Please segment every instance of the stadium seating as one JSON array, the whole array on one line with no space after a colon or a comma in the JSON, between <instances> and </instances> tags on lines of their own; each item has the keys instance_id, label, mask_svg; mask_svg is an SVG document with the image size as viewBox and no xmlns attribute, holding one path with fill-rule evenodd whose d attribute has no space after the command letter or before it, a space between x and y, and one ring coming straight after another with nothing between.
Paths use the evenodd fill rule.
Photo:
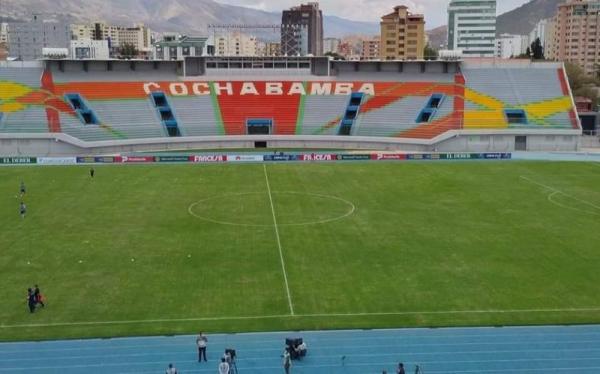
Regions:
<instances>
[{"instance_id":1,"label":"stadium seating","mask_svg":"<svg viewBox=\"0 0 600 374\"><path fill-rule=\"evenodd\" d=\"M475 66L466 63L459 72L420 73L414 69L419 65L410 65L404 73L378 72L354 72L342 69L333 80L295 82L293 75L279 81L280 86L268 88L272 81L241 80L230 82L178 81L167 71L140 71L127 75L125 71L103 72L51 72L35 68L0 67L0 133L17 133L63 132L85 141L169 137L168 132L150 98L151 92L160 91L166 94L181 136L243 135L247 133L247 123L260 120L272 124L271 135L338 135L349 101L350 93L357 92L365 85L372 85L371 92L367 88L355 119L345 125L344 133L352 136L413 138L430 139L453 129L573 129L579 126L563 70L556 65L531 67L515 66ZM95 115L98 123L86 125L67 99L67 95L79 95ZM426 110L427 103L435 96L443 97L437 108ZM428 117L423 120L424 109Z\"/></svg>"}]
</instances>

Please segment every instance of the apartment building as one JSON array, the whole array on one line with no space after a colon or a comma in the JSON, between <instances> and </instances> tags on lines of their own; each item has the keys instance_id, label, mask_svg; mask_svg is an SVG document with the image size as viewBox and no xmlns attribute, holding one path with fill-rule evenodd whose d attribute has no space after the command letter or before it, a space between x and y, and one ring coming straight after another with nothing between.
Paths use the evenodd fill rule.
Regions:
<instances>
[{"instance_id":1,"label":"apartment building","mask_svg":"<svg viewBox=\"0 0 600 374\"><path fill-rule=\"evenodd\" d=\"M381 29L380 56L381 60L412 60L423 59L424 55L425 41L425 23L424 16L420 14L413 14L408 11L408 7L404 6L395 6L394 12L383 16L380 25Z\"/></svg>"}]
</instances>

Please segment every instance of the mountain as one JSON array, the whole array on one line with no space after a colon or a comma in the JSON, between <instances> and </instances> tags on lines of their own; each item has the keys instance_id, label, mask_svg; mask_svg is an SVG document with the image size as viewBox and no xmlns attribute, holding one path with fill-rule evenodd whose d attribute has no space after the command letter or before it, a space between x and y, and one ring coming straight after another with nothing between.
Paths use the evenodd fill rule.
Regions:
<instances>
[{"instance_id":1,"label":"mountain","mask_svg":"<svg viewBox=\"0 0 600 374\"><path fill-rule=\"evenodd\" d=\"M128 25L141 22L148 25L152 30L159 32L173 32L202 35L206 33L208 24L279 24L281 20L281 13L263 11L242 7L223 4L210 0L2 0L0 12L4 18L28 19L32 8L37 13L58 13L70 15L75 22L105 21L112 24ZM354 34L358 33L367 35L378 34L379 30L379 23L374 23L353 21L333 16L324 16L324 32L327 37L340 37L347 34Z\"/></svg>"},{"instance_id":2,"label":"mountain","mask_svg":"<svg viewBox=\"0 0 600 374\"><path fill-rule=\"evenodd\" d=\"M435 49L445 49L448 43L447 32L447 26L444 25L427 31L428 41L430 46Z\"/></svg>"},{"instance_id":3,"label":"mountain","mask_svg":"<svg viewBox=\"0 0 600 374\"><path fill-rule=\"evenodd\" d=\"M527 35L532 31L535 26L540 20L554 16L556 13L558 4L563 3L565 0L532 0L527 3L513 10L500 15L497 19L497 34L508 33L512 34Z\"/></svg>"}]
</instances>

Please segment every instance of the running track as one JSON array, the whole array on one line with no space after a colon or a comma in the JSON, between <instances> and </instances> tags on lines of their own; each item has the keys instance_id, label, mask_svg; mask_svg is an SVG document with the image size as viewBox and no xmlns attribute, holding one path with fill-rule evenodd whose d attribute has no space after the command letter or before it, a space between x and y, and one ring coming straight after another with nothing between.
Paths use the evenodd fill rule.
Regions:
<instances>
[{"instance_id":1,"label":"running track","mask_svg":"<svg viewBox=\"0 0 600 374\"><path fill-rule=\"evenodd\" d=\"M86 340L10 343L0 344L0 373L164 373L167 364L172 361L181 373L217 373L217 360L227 346L238 351L237 367L240 374L283 373L280 357L286 336L302 336L308 344L308 356L301 362L295 362L291 373L320 374L340 373L355 374L381 373L384 368L391 374L397 361L404 361L408 373L413 373L415 364L421 365L423 374L444 373L600 373L600 325L594 326L580 326L427 329L372 330L290 333L274 333L219 335L209 335L208 363L196 363L195 336L153 337Z\"/></svg>"}]
</instances>

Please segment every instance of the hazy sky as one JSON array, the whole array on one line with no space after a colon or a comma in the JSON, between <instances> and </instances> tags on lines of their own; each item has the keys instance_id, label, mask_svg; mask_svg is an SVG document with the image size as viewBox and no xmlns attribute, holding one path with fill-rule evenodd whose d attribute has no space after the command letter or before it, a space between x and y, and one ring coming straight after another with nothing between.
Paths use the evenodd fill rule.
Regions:
<instances>
[{"instance_id":1,"label":"hazy sky","mask_svg":"<svg viewBox=\"0 0 600 374\"><path fill-rule=\"evenodd\" d=\"M428 29L447 23L446 7L450 0L338 0L320 0L320 6L326 15L335 15L346 18L357 20L379 21L381 15L391 11L395 5L407 5L412 12L425 14ZM240 5L270 11L280 11L285 8L304 2L305 3L310 0L216 0L222 3L236 5ZM503 13L527 2L529 0L498 0L498 14Z\"/></svg>"}]
</instances>

